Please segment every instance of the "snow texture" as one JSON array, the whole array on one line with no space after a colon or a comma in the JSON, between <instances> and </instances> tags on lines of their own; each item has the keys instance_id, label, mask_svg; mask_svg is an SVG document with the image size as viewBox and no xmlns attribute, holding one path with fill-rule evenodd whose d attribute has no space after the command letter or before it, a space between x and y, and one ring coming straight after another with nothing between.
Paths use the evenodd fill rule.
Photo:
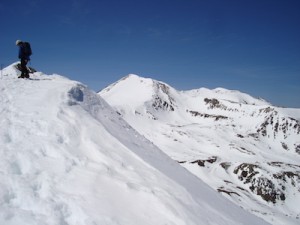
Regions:
<instances>
[{"instance_id":1,"label":"snow texture","mask_svg":"<svg viewBox=\"0 0 300 225\"><path fill-rule=\"evenodd\" d=\"M229 201L181 166L148 140L137 132L113 109L98 95L79 82L70 80L60 75L46 75L40 72L32 73L30 79L17 79L18 73L13 64L1 71L0 94L0 155L1 159L0 170L0 224L11 225L127 225L194 225L223 224L231 225L250 224L268 224L261 219L247 212Z\"/></svg>"}]
</instances>

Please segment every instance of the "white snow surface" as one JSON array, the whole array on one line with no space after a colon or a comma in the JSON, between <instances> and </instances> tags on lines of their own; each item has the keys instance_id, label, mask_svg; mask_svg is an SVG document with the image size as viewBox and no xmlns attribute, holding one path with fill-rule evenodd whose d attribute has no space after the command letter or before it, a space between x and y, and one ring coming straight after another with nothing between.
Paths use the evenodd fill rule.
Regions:
<instances>
[{"instance_id":1,"label":"white snow surface","mask_svg":"<svg viewBox=\"0 0 300 225\"><path fill-rule=\"evenodd\" d=\"M300 223L300 121L300 109L279 108L274 106L262 99L255 98L247 94L237 91L218 88L211 90L203 88L187 91L178 91L167 84L163 82L130 74L99 92L100 96L119 112L128 123L141 134L151 141L172 158L224 196L243 208L273 224L280 225L296 225ZM253 176L249 176L250 181L245 180L240 172L234 172L241 165L254 166L255 170ZM277 194L276 199L267 201L258 194L260 190L252 190L253 186L264 188L271 199ZM243 173L245 177L251 173L251 169ZM286 199L281 198L278 193L283 193ZM204 164L199 166L197 162L198 160Z\"/></svg>"},{"instance_id":2,"label":"white snow surface","mask_svg":"<svg viewBox=\"0 0 300 225\"><path fill-rule=\"evenodd\" d=\"M266 222L235 205L212 189L174 161L130 126L98 95L79 82L70 80L60 75L46 75L40 72L31 74L31 79L17 79L18 72L13 65L1 70L0 91L0 158L0 224L11 225L139 225L202 225L214 224L218 225L267 224ZM145 91L144 96L150 94Z\"/></svg>"}]
</instances>

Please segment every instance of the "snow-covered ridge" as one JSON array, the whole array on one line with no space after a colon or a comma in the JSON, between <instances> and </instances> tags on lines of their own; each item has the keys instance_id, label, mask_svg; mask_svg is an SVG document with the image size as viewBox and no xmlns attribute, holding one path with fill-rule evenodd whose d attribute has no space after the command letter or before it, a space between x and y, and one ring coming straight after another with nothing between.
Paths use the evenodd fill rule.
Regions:
<instances>
[{"instance_id":1,"label":"snow-covered ridge","mask_svg":"<svg viewBox=\"0 0 300 225\"><path fill-rule=\"evenodd\" d=\"M166 83L137 76L127 76L99 93L104 99L118 111L129 124L159 147L171 157L222 194L237 204L274 224L299 224L300 212L296 206L300 204L300 117L300 109L279 108L261 99L255 98L245 93L219 88L212 90L201 88L189 91L177 91ZM138 102L134 99L138 95ZM148 93L145 97L143 93ZM142 94L138 91L143 90Z\"/></svg>"},{"instance_id":2,"label":"snow-covered ridge","mask_svg":"<svg viewBox=\"0 0 300 225\"><path fill-rule=\"evenodd\" d=\"M102 224L110 225L123 224L138 225L143 224L148 225L223 224L266 224L264 221L246 212L218 194L204 183L192 175L137 132L114 111L102 98L82 84L58 75L47 75L40 73L31 74L31 79L17 79L18 72L13 65L2 71L0 86L0 155L1 159L0 170L0 224L13 225L50 225L67 224L89 225Z\"/></svg>"},{"instance_id":3,"label":"snow-covered ridge","mask_svg":"<svg viewBox=\"0 0 300 225\"><path fill-rule=\"evenodd\" d=\"M271 104L262 99L258 99L251 96L245 93L235 90L230 90L222 88L216 88L211 90L206 88L201 88L197 89L188 91L182 91L187 94L188 94L192 97L206 96L210 96L210 98L214 98L224 100L230 102L239 104L260 105L269 105Z\"/></svg>"}]
</instances>

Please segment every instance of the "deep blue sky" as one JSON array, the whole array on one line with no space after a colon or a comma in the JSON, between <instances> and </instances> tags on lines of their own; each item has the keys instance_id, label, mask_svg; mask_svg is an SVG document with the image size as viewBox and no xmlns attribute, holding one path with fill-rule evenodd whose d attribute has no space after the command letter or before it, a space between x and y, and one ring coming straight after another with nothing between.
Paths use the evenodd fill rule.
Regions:
<instances>
[{"instance_id":1,"label":"deep blue sky","mask_svg":"<svg viewBox=\"0 0 300 225\"><path fill-rule=\"evenodd\" d=\"M59 1L39 0L0 0L0 63L5 66L17 61L16 38L31 42L34 54L30 64L38 70L48 74L57 73L82 82L97 91L125 76L130 73L163 81L180 90L185 90L203 87L212 88L220 87L242 91L257 97L261 97L276 105L300 108L300 0L294 0L118 0L63 0Z\"/></svg>"}]
</instances>

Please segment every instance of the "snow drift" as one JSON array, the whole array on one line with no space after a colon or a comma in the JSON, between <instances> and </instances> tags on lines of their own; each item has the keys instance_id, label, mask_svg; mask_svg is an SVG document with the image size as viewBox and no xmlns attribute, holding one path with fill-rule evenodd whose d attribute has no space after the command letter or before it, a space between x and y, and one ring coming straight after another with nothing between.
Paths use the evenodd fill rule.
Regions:
<instances>
[{"instance_id":1,"label":"snow drift","mask_svg":"<svg viewBox=\"0 0 300 225\"><path fill-rule=\"evenodd\" d=\"M31 79L17 79L17 71L12 64L3 70L0 85L0 155L1 159L0 170L0 224L13 225L67 224L88 225L102 224L110 225L125 224L129 225L190 224L229 224L267 224L264 221L248 213L224 198L168 157L154 145L129 126L102 98L82 84L58 75L46 75L38 72L31 75Z\"/></svg>"}]
</instances>

